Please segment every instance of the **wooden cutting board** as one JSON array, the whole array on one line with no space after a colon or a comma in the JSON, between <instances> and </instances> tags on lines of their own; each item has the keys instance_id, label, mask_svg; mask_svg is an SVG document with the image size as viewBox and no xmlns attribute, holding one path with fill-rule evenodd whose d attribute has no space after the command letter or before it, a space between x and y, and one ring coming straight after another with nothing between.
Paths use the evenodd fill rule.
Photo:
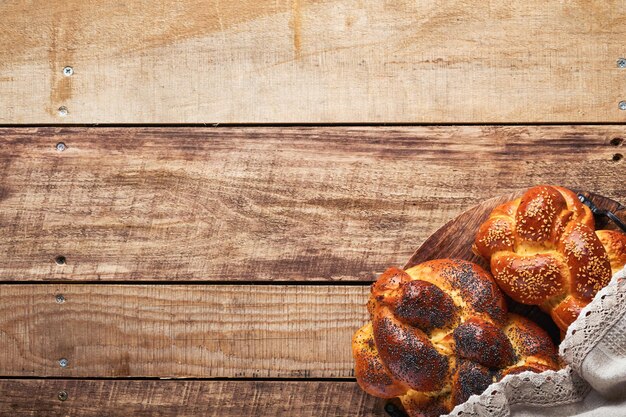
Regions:
<instances>
[{"instance_id":1,"label":"wooden cutting board","mask_svg":"<svg viewBox=\"0 0 626 417\"><path fill-rule=\"evenodd\" d=\"M404 267L406 269L429 260L444 258L457 258L472 261L488 269L488 264L472 252L472 245L479 227L484 222L495 207L506 202L521 196L525 190L521 190L516 192L489 199L469 209L447 223L430 236L414 253ZM508 306L510 311L530 318L547 330L555 343L560 343L560 332L548 315L536 307L520 304L507 297ZM626 207L614 200L600 195L588 192L581 192L599 208L611 211L622 219L626 219ZM617 229L616 225L603 216L594 216L597 229Z\"/></svg>"}]
</instances>

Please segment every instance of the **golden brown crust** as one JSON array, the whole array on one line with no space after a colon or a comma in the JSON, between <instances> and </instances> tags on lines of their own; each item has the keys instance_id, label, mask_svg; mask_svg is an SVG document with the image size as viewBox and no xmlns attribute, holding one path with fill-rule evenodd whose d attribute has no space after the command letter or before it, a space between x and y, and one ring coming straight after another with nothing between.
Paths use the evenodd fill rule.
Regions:
<instances>
[{"instance_id":1,"label":"golden brown crust","mask_svg":"<svg viewBox=\"0 0 626 417\"><path fill-rule=\"evenodd\" d=\"M515 366L506 369L502 371L498 374L498 379L501 379L508 375L517 374L528 371L539 373L550 370L555 370L554 368L540 364L532 363L534 364Z\"/></svg>"},{"instance_id":2,"label":"golden brown crust","mask_svg":"<svg viewBox=\"0 0 626 417\"><path fill-rule=\"evenodd\" d=\"M453 333L457 356L491 368L502 368L512 365L515 361L515 353L509 340L501 328L490 323L474 317L472 317L457 327Z\"/></svg>"},{"instance_id":3,"label":"golden brown crust","mask_svg":"<svg viewBox=\"0 0 626 417\"><path fill-rule=\"evenodd\" d=\"M550 253L523 256L510 252L498 252L491 257L491 269L498 282L500 288L518 302L528 304L538 304L561 293L565 287L564 276L568 273L567 268L558 254Z\"/></svg>"},{"instance_id":4,"label":"golden brown crust","mask_svg":"<svg viewBox=\"0 0 626 417\"><path fill-rule=\"evenodd\" d=\"M431 283L419 280L415 280L406 283L402 288L398 301L392 306L395 316L402 322L418 328L426 332L428 332L435 328L449 327L458 320L458 311L459 307L455 305L451 297L437 286Z\"/></svg>"},{"instance_id":5,"label":"golden brown crust","mask_svg":"<svg viewBox=\"0 0 626 417\"><path fill-rule=\"evenodd\" d=\"M615 274L623 268L626 264L626 234L617 231L607 230L599 230L595 232L601 243L607 252L611 266L612 274Z\"/></svg>"},{"instance_id":6,"label":"golden brown crust","mask_svg":"<svg viewBox=\"0 0 626 417\"><path fill-rule=\"evenodd\" d=\"M443 414L447 414L452 410L453 406L451 406L450 396L432 396L416 391L410 391L401 397L401 402L409 417L431 417L440 416Z\"/></svg>"},{"instance_id":7,"label":"golden brown crust","mask_svg":"<svg viewBox=\"0 0 626 417\"><path fill-rule=\"evenodd\" d=\"M515 226L516 246L526 243L542 244L548 247L552 244L554 237L559 234L559 226L561 226L565 218L571 217L572 212L568 211L566 201L562 194L554 188L549 186L538 186L530 189L523 195L515 214Z\"/></svg>"},{"instance_id":8,"label":"golden brown crust","mask_svg":"<svg viewBox=\"0 0 626 417\"><path fill-rule=\"evenodd\" d=\"M480 226L478 234L481 239L477 239L473 247L473 252L489 261L492 253L503 251L513 251L515 242L514 233L514 220L509 216L495 214L495 210L487 221Z\"/></svg>"},{"instance_id":9,"label":"golden brown crust","mask_svg":"<svg viewBox=\"0 0 626 417\"><path fill-rule=\"evenodd\" d=\"M431 417L450 412L454 406L467 400L470 395L480 393L491 383L508 372L514 372L518 369L558 369L555 349L547 335L533 323L514 315L508 315L503 295L488 272L470 262L446 259L426 262L404 271L390 267L372 286L372 293L368 305L372 321L357 332L353 339L356 379L366 392L384 398L398 396L409 416Z\"/></svg>"},{"instance_id":10,"label":"golden brown crust","mask_svg":"<svg viewBox=\"0 0 626 417\"><path fill-rule=\"evenodd\" d=\"M560 240L557 249L564 257L570 271L569 292L580 299L589 302L597 292L609 283L612 275L608 255L600 240L591 228L581 223L570 222Z\"/></svg>"},{"instance_id":11,"label":"golden brown crust","mask_svg":"<svg viewBox=\"0 0 626 417\"><path fill-rule=\"evenodd\" d=\"M387 371L382 362L379 355L374 341L372 324L370 321L355 333L352 340L352 348L355 361L355 374L357 381L363 390L371 395L382 398L393 398L403 394L407 391L407 388L392 378L391 374Z\"/></svg>"},{"instance_id":12,"label":"golden brown crust","mask_svg":"<svg viewBox=\"0 0 626 417\"><path fill-rule=\"evenodd\" d=\"M504 329L504 332L514 348L515 354L518 360L524 360L525 364L536 363L540 363L552 369L558 368L558 357L556 349L549 336L542 328L530 320L516 314L510 313L508 319L508 321Z\"/></svg>"},{"instance_id":13,"label":"golden brown crust","mask_svg":"<svg viewBox=\"0 0 626 417\"><path fill-rule=\"evenodd\" d=\"M566 329L579 315L581 311L588 303L578 299L570 295L566 297L561 301L557 303L555 307L549 306L542 306L542 309L550 314L555 323L561 329Z\"/></svg>"},{"instance_id":14,"label":"golden brown crust","mask_svg":"<svg viewBox=\"0 0 626 417\"><path fill-rule=\"evenodd\" d=\"M475 240L474 251L490 262L491 271L500 288L517 302L539 305L551 315L563 332L575 319L580 306L586 305L600 289L607 285L616 267L626 262L626 236L620 234L594 233L593 216L589 208L581 203L573 192L561 187L543 185L529 189L521 198L497 207L479 230Z\"/></svg>"},{"instance_id":15,"label":"golden brown crust","mask_svg":"<svg viewBox=\"0 0 626 417\"><path fill-rule=\"evenodd\" d=\"M461 360L453 375L452 380L451 402L453 405L464 403L471 395L484 392L487 387L493 382L493 376L490 370L486 367L471 361Z\"/></svg>"},{"instance_id":16,"label":"golden brown crust","mask_svg":"<svg viewBox=\"0 0 626 417\"><path fill-rule=\"evenodd\" d=\"M374 340L381 359L395 379L401 383L417 391L432 391L440 389L448 372L448 359L437 351L426 334L418 329L404 324L395 318L389 309L385 307L377 308L372 319Z\"/></svg>"},{"instance_id":17,"label":"golden brown crust","mask_svg":"<svg viewBox=\"0 0 626 417\"><path fill-rule=\"evenodd\" d=\"M506 375L520 373L525 371L542 372L548 370L555 370L560 368L559 361L556 348L547 333L533 322L523 317L513 314L509 314L509 320L504 331L511 343L516 353L517 363L509 367L504 369L498 373L498 379L502 378Z\"/></svg>"},{"instance_id":18,"label":"golden brown crust","mask_svg":"<svg viewBox=\"0 0 626 417\"><path fill-rule=\"evenodd\" d=\"M594 220L593 215L589 207L581 203L576 194L572 191L566 188L558 186L551 186L560 192L566 201L568 205L568 209L572 211L574 219L578 222L586 225L592 229L596 228Z\"/></svg>"},{"instance_id":19,"label":"golden brown crust","mask_svg":"<svg viewBox=\"0 0 626 417\"><path fill-rule=\"evenodd\" d=\"M411 277L403 270L395 267L391 267L384 272L371 286L371 291L373 298L377 301L382 302L386 299L398 295L394 293L399 289L401 284L410 281ZM390 299L385 302L389 304L394 301Z\"/></svg>"},{"instance_id":20,"label":"golden brown crust","mask_svg":"<svg viewBox=\"0 0 626 417\"><path fill-rule=\"evenodd\" d=\"M473 263L461 260L439 259L414 266L405 272L414 280L421 280L435 284L445 292L455 295L459 304L464 306L464 316L477 315L482 315L497 323L503 323L506 319L507 310L505 300L500 290L489 273L479 266Z\"/></svg>"}]
</instances>

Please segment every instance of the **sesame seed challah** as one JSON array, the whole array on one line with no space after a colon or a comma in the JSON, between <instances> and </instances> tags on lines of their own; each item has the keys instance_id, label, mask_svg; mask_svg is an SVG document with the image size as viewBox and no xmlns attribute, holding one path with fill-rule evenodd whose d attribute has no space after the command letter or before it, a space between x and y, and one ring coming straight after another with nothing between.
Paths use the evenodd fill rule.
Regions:
<instances>
[{"instance_id":1,"label":"sesame seed challah","mask_svg":"<svg viewBox=\"0 0 626 417\"><path fill-rule=\"evenodd\" d=\"M573 192L565 188L545 185L531 188L520 198L495 208L485 223L480 227L475 240L474 251L490 262L490 269L499 287L515 301L525 304L537 305L549 314L563 333L600 289L607 285L613 274L623 267L626 262L626 234L613 231L595 231L593 216L589 208L582 204Z\"/></svg>"}]
</instances>

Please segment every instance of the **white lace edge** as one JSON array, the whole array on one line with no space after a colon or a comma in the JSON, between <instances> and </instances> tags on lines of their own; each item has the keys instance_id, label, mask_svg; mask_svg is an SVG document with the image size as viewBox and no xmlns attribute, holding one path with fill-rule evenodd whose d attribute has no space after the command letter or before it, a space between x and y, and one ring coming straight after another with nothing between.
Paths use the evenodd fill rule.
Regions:
<instances>
[{"instance_id":1,"label":"white lace edge","mask_svg":"<svg viewBox=\"0 0 626 417\"><path fill-rule=\"evenodd\" d=\"M473 395L465 403L457 405L448 416L478 416L505 417L511 415L510 407L519 404L538 406L555 406L582 401L592 387L580 376L582 364L588 353L593 349L614 323L626 313L626 271L626 267L613 276L611 282L596 295L590 304L584 308L579 316L569 328L564 339L560 345L559 354L569 366L558 371L546 371L542 373L526 372L507 376L500 381L492 384L480 395Z\"/></svg>"},{"instance_id":2,"label":"white lace edge","mask_svg":"<svg viewBox=\"0 0 626 417\"><path fill-rule=\"evenodd\" d=\"M612 327L618 321L626 314L626 277L626 267L614 275L610 283L597 294L594 298L581 312L579 316L570 326L559 348L559 353L566 363L572 367L575 371L584 377L582 370L582 364L589 353Z\"/></svg>"},{"instance_id":3,"label":"white lace edge","mask_svg":"<svg viewBox=\"0 0 626 417\"><path fill-rule=\"evenodd\" d=\"M589 385L568 366L558 371L546 371L539 373L528 371L518 374L508 375L500 381L492 384L480 395L473 395L465 403L457 405L448 416L476 416L505 417L511 414L510 407L519 404L534 406L556 406L578 402L584 399L590 389Z\"/></svg>"}]
</instances>

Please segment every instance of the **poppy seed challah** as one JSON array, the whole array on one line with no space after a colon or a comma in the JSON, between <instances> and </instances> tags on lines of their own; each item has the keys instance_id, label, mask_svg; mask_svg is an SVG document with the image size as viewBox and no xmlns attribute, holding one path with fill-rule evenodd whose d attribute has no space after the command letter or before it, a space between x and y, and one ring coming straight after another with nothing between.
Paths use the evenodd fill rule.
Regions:
<instances>
[{"instance_id":1,"label":"poppy seed challah","mask_svg":"<svg viewBox=\"0 0 626 417\"><path fill-rule=\"evenodd\" d=\"M368 309L372 320L355 333L352 344L356 377L359 384L369 394L384 398L399 397L409 416L436 416L447 413L456 405L466 401L472 394L480 394L493 382L508 374L531 370L539 372L549 369L558 369L556 350L547 334L532 322L519 316L507 313L505 301L502 294L489 274L477 265L464 261L444 259L426 262L405 271L390 267L372 286Z\"/></svg>"}]
</instances>

